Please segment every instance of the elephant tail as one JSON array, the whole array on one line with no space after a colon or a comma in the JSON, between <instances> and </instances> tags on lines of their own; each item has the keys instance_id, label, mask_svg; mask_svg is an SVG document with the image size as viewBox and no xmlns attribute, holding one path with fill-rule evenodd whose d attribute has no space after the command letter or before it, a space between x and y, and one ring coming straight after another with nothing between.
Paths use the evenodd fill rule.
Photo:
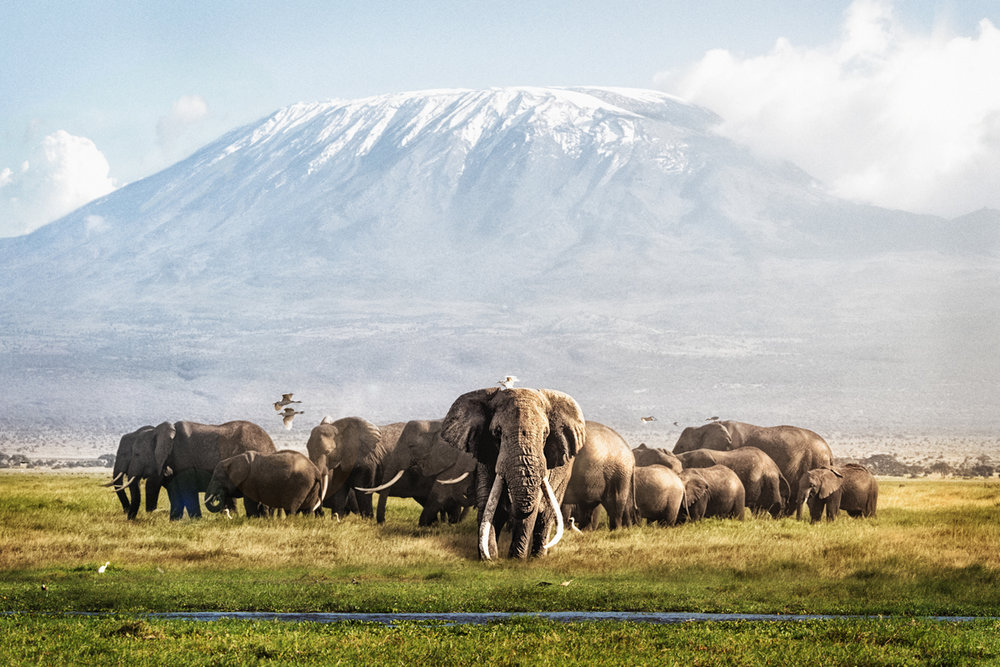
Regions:
<instances>
[{"instance_id":1,"label":"elephant tail","mask_svg":"<svg viewBox=\"0 0 1000 667\"><path fill-rule=\"evenodd\" d=\"M787 508L792 501L791 487L787 480L782 473L779 472L778 477L779 495L780 499L781 509L783 511Z\"/></svg>"}]
</instances>

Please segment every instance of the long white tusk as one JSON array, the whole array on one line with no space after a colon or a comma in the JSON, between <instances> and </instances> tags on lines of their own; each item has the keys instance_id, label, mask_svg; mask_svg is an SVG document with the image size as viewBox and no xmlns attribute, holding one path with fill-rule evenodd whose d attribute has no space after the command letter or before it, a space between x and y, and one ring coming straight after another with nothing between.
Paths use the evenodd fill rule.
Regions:
<instances>
[{"instance_id":1,"label":"long white tusk","mask_svg":"<svg viewBox=\"0 0 1000 667\"><path fill-rule=\"evenodd\" d=\"M321 506L326 497L330 476L328 475L324 475L321 484L321 491L319 499L319 506Z\"/></svg>"},{"instance_id":2,"label":"long white tusk","mask_svg":"<svg viewBox=\"0 0 1000 667\"><path fill-rule=\"evenodd\" d=\"M126 476L125 479L126 480L122 482L122 488L128 487L128 486L137 478L133 477L130 478Z\"/></svg>"},{"instance_id":3,"label":"long white tusk","mask_svg":"<svg viewBox=\"0 0 1000 667\"><path fill-rule=\"evenodd\" d=\"M124 474L124 472L119 472L110 482L100 485L106 487L115 486L117 482Z\"/></svg>"},{"instance_id":4,"label":"long white tusk","mask_svg":"<svg viewBox=\"0 0 1000 667\"><path fill-rule=\"evenodd\" d=\"M501 476L497 474L494 480L483 514L480 521L479 532L479 544L480 552L483 556L484 560L491 560L490 550L489 546L492 529L492 520L499 502L504 483Z\"/></svg>"},{"instance_id":5,"label":"long white tusk","mask_svg":"<svg viewBox=\"0 0 1000 667\"><path fill-rule=\"evenodd\" d=\"M355 487L356 490L365 493L369 493L378 492L388 488L401 478L405 471L400 469L391 480L379 486L370 488Z\"/></svg>"},{"instance_id":6,"label":"long white tusk","mask_svg":"<svg viewBox=\"0 0 1000 667\"><path fill-rule=\"evenodd\" d=\"M549 549L559 542L562 538L564 530L563 517L558 503L547 476L543 480L543 487L547 497L554 510L556 518L556 533L552 540L543 547Z\"/></svg>"},{"instance_id":7,"label":"long white tusk","mask_svg":"<svg viewBox=\"0 0 1000 667\"><path fill-rule=\"evenodd\" d=\"M469 476L470 472L468 471L457 477L452 479L442 480L435 480L440 484L445 485L449 485L458 483L465 479Z\"/></svg>"}]
</instances>

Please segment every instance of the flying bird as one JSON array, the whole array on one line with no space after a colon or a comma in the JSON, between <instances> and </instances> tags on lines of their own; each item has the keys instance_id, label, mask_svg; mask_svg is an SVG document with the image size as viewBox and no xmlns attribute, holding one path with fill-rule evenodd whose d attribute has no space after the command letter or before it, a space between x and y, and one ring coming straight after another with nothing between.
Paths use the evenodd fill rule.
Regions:
<instances>
[{"instance_id":1,"label":"flying bird","mask_svg":"<svg viewBox=\"0 0 1000 667\"><path fill-rule=\"evenodd\" d=\"M286 406L293 403L302 403L302 401L292 400L293 393L284 393L281 400L274 403L273 406L276 411L280 412L282 407Z\"/></svg>"},{"instance_id":2,"label":"flying bird","mask_svg":"<svg viewBox=\"0 0 1000 667\"><path fill-rule=\"evenodd\" d=\"M658 419L654 416L644 416L646 417L641 417L641 421L645 423L656 421Z\"/></svg>"},{"instance_id":3,"label":"flying bird","mask_svg":"<svg viewBox=\"0 0 1000 667\"><path fill-rule=\"evenodd\" d=\"M713 416L711 417L704 420L706 421L719 421L720 418L717 416Z\"/></svg>"},{"instance_id":4,"label":"flying bird","mask_svg":"<svg viewBox=\"0 0 1000 667\"><path fill-rule=\"evenodd\" d=\"M284 427L289 431L292 427L292 423L296 414L304 414L304 411L297 411L290 407L286 407L281 415L283 421Z\"/></svg>"},{"instance_id":5,"label":"flying bird","mask_svg":"<svg viewBox=\"0 0 1000 667\"><path fill-rule=\"evenodd\" d=\"M496 383L501 386L502 390L513 388L514 383L518 382L518 378L515 376L507 376Z\"/></svg>"},{"instance_id":6,"label":"flying bird","mask_svg":"<svg viewBox=\"0 0 1000 667\"><path fill-rule=\"evenodd\" d=\"M97 571L102 574L106 571L107 568L110 564L110 560L103 565L99 567Z\"/></svg>"}]
</instances>

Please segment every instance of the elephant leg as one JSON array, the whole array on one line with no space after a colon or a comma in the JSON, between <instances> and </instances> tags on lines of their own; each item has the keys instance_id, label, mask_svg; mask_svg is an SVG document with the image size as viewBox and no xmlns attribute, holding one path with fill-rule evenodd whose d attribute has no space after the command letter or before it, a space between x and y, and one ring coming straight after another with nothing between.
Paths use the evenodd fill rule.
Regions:
<instances>
[{"instance_id":1,"label":"elephant leg","mask_svg":"<svg viewBox=\"0 0 1000 667\"><path fill-rule=\"evenodd\" d=\"M247 517L261 517L264 513L264 506L261 504L248 498L244 497L243 501L245 513ZM231 509L235 509L235 507Z\"/></svg>"},{"instance_id":2,"label":"elephant leg","mask_svg":"<svg viewBox=\"0 0 1000 667\"><path fill-rule=\"evenodd\" d=\"M169 518L172 522L183 518L184 504L176 480L167 485L168 498L170 507L169 514Z\"/></svg>"},{"instance_id":3,"label":"elephant leg","mask_svg":"<svg viewBox=\"0 0 1000 667\"><path fill-rule=\"evenodd\" d=\"M418 523L419 526L430 526L437 522L438 518L438 509L436 505L432 504L429 504L423 508Z\"/></svg>"}]
</instances>

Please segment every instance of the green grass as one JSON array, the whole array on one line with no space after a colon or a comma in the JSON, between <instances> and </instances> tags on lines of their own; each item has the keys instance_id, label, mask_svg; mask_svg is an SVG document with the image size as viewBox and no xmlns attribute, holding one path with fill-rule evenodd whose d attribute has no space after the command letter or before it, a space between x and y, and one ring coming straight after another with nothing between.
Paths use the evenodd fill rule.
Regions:
<instances>
[{"instance_id":1,"label":"green grass","mask_svg":"<svg viewBox=\"0 0 1000 667\"><path fill-rule=\"evenodd\" d=\"M30 615L0 617L0 647L6 664L37 664L236 665L305 663L402 665L435 664L571 665L576 664L743 665L772 664L825 665L951 665L995 663L1000 660L1000 622L979 621L959 624L905 619L775 623L693 623L663 626L614 622L563 624L529 617L477 626L419 625L407 622L393 627L364 623L333 624L227 621L208 623L120 618L43 617Z\"/></svg>"},{"instance_id":2,"label":"green grass","mask_svg":"<svg viewBox=\"0 0 1000 667\"><path fill-rule=\"evenodd\" d=\"M97 485L105 479L91 474L0 473L0 613L0 652L15 662L159 662L169 640L171 661L210 664L248 664L299 660L397 663L439 659L448 650L457 651L459 664L485 658L512 665L527 662L510 651L542 651L544 663L616 662L612 636L636 646L630 661L675 664L749 664L793 660L805 664L953 664L998 659L996 623L951 624L912 618L937 615L1000 616L1000 480L882 480L878 518L819 524L757 516L744 522L713 520L672 528L646 527L568 535L545 559L481 563L476 558L474 513L460 525L417 528L418 506L411 501L391 500L386 525L351 517L339 522L302 516L281 520L254 520L207 515L199 521L170 522L162 511L127 522L113 494ZM204 624L140 618L145 611L214 611L383 612L474 611L600 611L604 610L885 615L908 618L847 620L832 622L651 626L610 623L557 624L534 618L470 627L283 624L279 622L222 621ZM94 618L58 615L75 610L128 615ZM819 642L834 658L809 648ZM96 571L106 560L112 563L103 575Z\"/></svg>"}]
</instances>

